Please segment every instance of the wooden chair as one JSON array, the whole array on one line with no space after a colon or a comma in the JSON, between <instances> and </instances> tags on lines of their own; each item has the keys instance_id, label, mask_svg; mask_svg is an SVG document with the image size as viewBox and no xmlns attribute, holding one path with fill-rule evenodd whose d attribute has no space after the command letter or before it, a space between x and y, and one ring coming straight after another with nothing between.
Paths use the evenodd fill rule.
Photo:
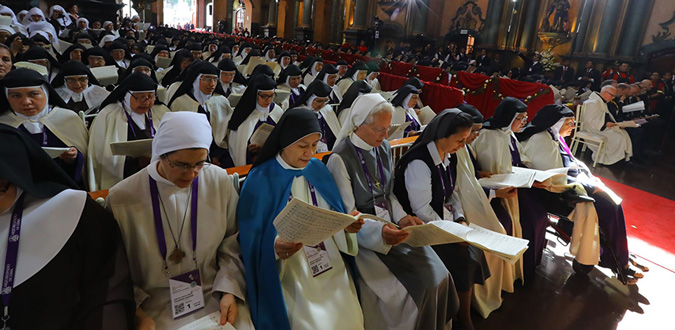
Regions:
<instances>
[{"instance_id":1,"label":"wooden chair","mask_svg":"<svg viewBox=\"0 0 675 330\"><path fill-rule=\"evenodd\" d=\"M577 124L574 129L574 134L572 138L572 153L576 155L579 144L583 144L582 149L583 153L589 145L597 147L598 149L596 153L594 162L593 163L593 167L597 166L597 161L604 153L605 142L606 138L604 137L584 130L583 113L585 109L585 105L583 104L579 106L578 105L576 113Z\"/></svg>"}]
</instances>

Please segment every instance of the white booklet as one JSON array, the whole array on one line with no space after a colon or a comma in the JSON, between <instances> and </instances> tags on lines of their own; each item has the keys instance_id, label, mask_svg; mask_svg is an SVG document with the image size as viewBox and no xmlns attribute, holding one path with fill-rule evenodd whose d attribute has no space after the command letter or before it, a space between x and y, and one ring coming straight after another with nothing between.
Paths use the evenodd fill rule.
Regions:
<instances>
[{"instance_id":1,"label":"white booklet","mask_svg":"<svg viewBox=\"0 0 675 330\"><path fill-rule=\"evenodd\" d=\"M441 220L435 220L422 225L407 227L403 229L411 235L403 242L414 247L455 243L466 242L483 250L494 254L512 264L516 262L528 247L529 241L524 239L510 236L488 230L473 224L468 226L451 221Z\"/></svg>"},{"instance_id":2,"label":"white booklet","mask_svg":"<svg viewBox=\"0 0 675 330\"><path fill-rule=\"evenodd\" d=\"M627 120L629 121L625 121L617 123L619 128L634 128L639 127L639 124L632 120Z\"/></svg>"},{"instance_id":3,"label":"white booklet","mask_svg":"<svg viewBox=\"0 0 675 330\"><path fill-rule=\"evenodd\" d=\"M304 202L294 197L282 211L278 214L273 223L280 238L287 242L301 243L308 246L316 246L348 226L352 223L360 219L371 219L391 223L386 220L377 217L373 215L363 213L356 216L324 209Z\"/></svg>"},{"instance_id":4,"label":"white booklet","mask_svg":"<svg viewBox=\"0 0 675 330\"><path fill-rule=\"evenodd\" d=\"M254 131L250 139L250 143L253 144L257 145L262 147L265 143L274 128L275 127L271 125L266 123L263 123Z\"/></svg>"},{"instance_id":5,"label":"white booklet","mask_svg":"<svg viewBox=\"0 0 675 330\"><path fill-rule=\"evenodd\" d=\"M570 168L557 168L544 171L518 167L513 167L512 169L513 173L507 174L494 174L489 177L479 179L480 185L485 188L498 189L507 187L524 188L531 188L535 181L538 182L545 182L550 179L557 178L561 180L566 180L566 175Z\"/></svg>"},{"instance_id":6,"label":"white booklet","mask_svg":"<svg viewBox=\"0 0 675 330\"><path fill-rule=\"evenodd\" d=\"M186 325L176 330L236 330L231 324L227 323L224 325L220 325L220 311L216 311Z\"/></svg>"},{"instance_id":7,"label":"white booklet","mask_svg":"<svg viewBox=\"0 0 675 330\"><path fill-rule=\"evenodd\" d=\"M405 122L401 124L394 124L389 127L388 132L388 136L403 136L403 132L404 132L406 128L412 124L412 122Z\"/></svg>"},{"instance_id":8,"label":"white booklet","mask_svg":"<svg viewBox=\"0 0 675 330\"><path fill-rule=\"evenodd\" d=\"M628 105L624 105L622 108L622 112L626 113L645 110L645 105L644 101L640 101L640 102L633 103Z\"/></svg>"},{"instance_id":9,"label":"white booklet","mask_svg":"<svg viewBox=\"0 0 675 330\"><path fill-rule=\"evenodd\" d=\"M42 147L43 150L52 158L56 158L58 157L65 152L69 151L71 149L67 147Z\"/></svg>"},{"instance_id":10,"label":"white booklet","mask_svg":"<svg viewBox=\"0 0 675 330\"><path fill-rule=\"evenodd\" d=\"M113 155L127 156L132 157L143 157L152 158L152 139L141 139L141 140L118 142L110 143L110 147Z\"/></svg>"}]
</instances>

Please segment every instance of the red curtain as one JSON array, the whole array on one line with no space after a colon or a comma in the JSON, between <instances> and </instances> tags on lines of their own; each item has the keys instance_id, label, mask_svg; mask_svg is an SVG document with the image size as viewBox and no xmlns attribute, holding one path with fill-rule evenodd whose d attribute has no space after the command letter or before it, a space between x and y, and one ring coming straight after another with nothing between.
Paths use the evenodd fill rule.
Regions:
<instances>
[{"instance_id":1,"label":"red curtain","mask_svg":"<svg viewBox=\"0 0 675 330\"><path fill-rule=\"evenodd\" d=\"M430 106L435 112L439 112L447 108L455 107L464 102L463 98L462 91L456 88L436 83L428 82L425 81L421 96L423 104ZM408 78L385 73L380 73L378 80L379 80L381 86L384 91L389 91L398 90Z\"/></svg>"},{"instance_id":2,"label":"red curtain","mask_svg":"<svg viewBox=\"0 0 675 330\"><path fill-rule=\"evenodd\" d=\"M424 66L416 66L417 76L420 80L425 81L436 82L438 78L442 75L443 71L441 68L437 68Z\"/></svg>"},{"instance_id":3,"label":"red curtain","mask_svg":"<svg viewBox=\"0 0 675 330\"><path fill-rule=\"evenodd\" d=\"M405 77L409 77L410 73L413 68L413 64L406 63L400 62L391 62L392 68L391 73L392 71L392 74Z\"/></svg>"},{"instance_id":4,"label":"red curtain","mask_svg":"<svg viewBox=\"0 0 675 330\"><path fill-rule=\"evenodd\" d=\"M383 91L391 91L396 90L401 87L408 78L380 72L378 79Z\"/></svg>"},{"instance_id":5,"label":"red curtain","mask_svg":"<svg viewBox=\"0 0 675 330\"><path fill-rule=\"evenodd\" d=\"M528 115L531 119L543 106L554 103L554 99L552 91L547 85L541 84L518 81L501 78L491 78L487 76L479 74L463 72L458 72L453 78L450 85L455 87L462 88L466 93L464 100L468 103L475 106L486 118L491 117L496 107L504 97L509 96L523 100L528 106Z\"/></svg>"}]
</instances>

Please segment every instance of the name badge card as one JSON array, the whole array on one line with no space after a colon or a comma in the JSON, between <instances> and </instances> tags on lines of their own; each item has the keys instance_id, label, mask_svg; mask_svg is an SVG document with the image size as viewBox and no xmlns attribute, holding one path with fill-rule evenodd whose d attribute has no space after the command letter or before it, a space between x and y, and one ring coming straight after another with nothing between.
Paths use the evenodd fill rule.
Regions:
<instances>
[{"instance_id":1,"label":"name badge card","mask_svg":"<svg viewBox=\"0 0 675 330\"><path fill-rule=\"evenodd\" d=\"M200 274L198 270L194 270L174 277L169 279L172 314L174 319L204 308L204 300L201 282Z\"/></svg>"},{"instance_id":2,"label":"name badge card","mask_svg":"<svg viewBox=\"0 0 675 330\"><path fill-rule=\"evenodd\" d=\"M445 204L443 208L443 219L446 220L453 220L454 216L453 210L453 206L452 205L448 203L449 204Z\"/></svg>"},{"instance_id":3,"label":"name badge card","mask_svg":"<svg viewBox=\"0 0 675 330\"><path fill-rule=\"evenodd\" d=\"M386 201L381 202L374 205L376 213L375 215L380 218L387 220L391 222L392 220L389 212L388 209Z\"/></svg>"},{"instance_id":4,"label":"name badge card","mask_svg":"<svg viewBox=\"0 0 675 330\"><path fill-rule=\"evenodd\" d=\"M319 245L313 247L307 246L303 246L304 252L308 261L310 268L311 273L313 277L316 277L332 268L328 253L324 243L320 243Z\"/></svg>"},{"instance_id":5,"label":"name badge card","mask_svg":"<svg viewBox=\"0 0 675 330\"><path fill-rule=\"evenodd\" d=\"M319 139L317 146L317 153L321 153L328 152L328 145L322 141L320 140Z\"/></svg>"}]
</instances>

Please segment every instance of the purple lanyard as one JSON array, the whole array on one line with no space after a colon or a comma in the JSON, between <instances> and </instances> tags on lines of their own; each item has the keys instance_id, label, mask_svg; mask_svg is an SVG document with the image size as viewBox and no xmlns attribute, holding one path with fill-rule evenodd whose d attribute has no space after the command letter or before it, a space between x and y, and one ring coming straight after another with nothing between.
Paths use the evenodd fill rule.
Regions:
<instances>
[{"instance_id":1,"label":"purple lanyard","mask_svg":"<svg viewBox=\"0 0 675 330\"><path fill-rule=\"evenodd\" d=\"M153 137L154 139L155 131L152 119L152 110L147 111L146 124L150 127L151 133L151 137ZM133 127L132 121L131 117L127 111L123 109L128 121L128 124L130 127L135 138L136 137L137 137L135 130ZM122 105L124 109L124 102L122 102Z\"/></svg>"},{"instance_id":2,"label":"purple lanyard","mask_svg":"<svg viewBox=\"0 0 675 330\"><path fill-rule=\"evenodd\" d=\"M562 137L559 137L559 140L560 144L565 152L573 159L574 159L574 157L572 153L566 143Z\"/></svg>"},{"instance_id":3,"label":"purple lanyard","mask_svg":"<svg viewBox=\"0 0 675 330\"><path fill-rule=\"evenodd\" d=\"M308 181L308 185L309 187L313 205L316 206L318 206L318 202L317 200L315 187ZM292 191L289 195L289 201L288 199L289 203L293 198Z\"/></svg>"},{"instance_id":4,"label":"purple lanyard","mask_svg":"<svg viewBox=\"0 0 675 330\"><path fill-rule=\"evenodd\" d=\"M454 184L453 181L452 176L449 172L449 169L442 170L442 166L440 163L437 167L443 188L445 195L446 199L449 195L445 182L443 174L445 172L448 176L450 180L450 192L451 194L454 188Z\"/></svg>"},{"instance_id":5,"label":"purple lanyard","mask_svg":"<svg viewBox=\"0 0 675 330\"><path fill-rule=\"evenodd\" d=\"M356 152L359 158L370 190L372 196L374 193L374 191L370 176L369 171L367 167L366 162L363 156L361 149L355 146ZM384 187L385 181L383 166L379 154L376 149L376 155L378 167L380 174L381 183Z\"/></svg>"},{"instance_id":6,"label":"purple lanyard","mask_svg":"<svg viewBox=\"0 0 675 330\"><path fill-rule=\"evenodd\" d=\"M46 126L44 126L42 130L42 145L43 147L47 147L48 145L48 135L46 131Z\"/></svg>"},{"instance_id":7,"label":"purple lanyard","mask_svg":"<svg viewBox=\"0 0 675 330\"><path fill-rule=\"evenodd\" d=\"M4 312L2 318L4 330L6 327L6 323L9 318L8 308L9 310L10 299L15 279L19 245L23 211L23 207L25 194L22 194L18 199L14 208L11 219L9 230L5 264L3 275L1 294L4 307Z\"/></svg>"},{"instance_id":8,"label":"purple lanyard","mask_svg":"<svg viewBox=\"0 0 675 330\"><path fill-rule=\"evenodd\" d=\"M159 194L157 184L153 178L149 176L151 197L156 234L160 252L164 261L165 270L169 268L166 262L167 250L159 202ZM193 259L196 263L197 226L198 197L198 176L192 181L191 212L190 222L192 242Z\"/></svg>"}]
</instances>

